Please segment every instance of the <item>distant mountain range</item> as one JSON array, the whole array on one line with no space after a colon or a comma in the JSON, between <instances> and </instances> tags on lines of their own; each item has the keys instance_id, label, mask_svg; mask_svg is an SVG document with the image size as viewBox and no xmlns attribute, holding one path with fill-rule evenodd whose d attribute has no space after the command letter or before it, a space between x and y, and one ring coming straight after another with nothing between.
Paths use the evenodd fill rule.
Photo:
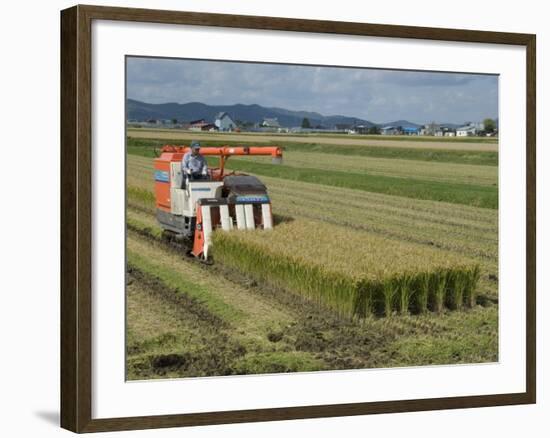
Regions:
<instances>
[{"instance_id":1,"label":"distant mountain range","mask_svg":"<svg viewBox=\"0 0 550 438\"><path fill-rule=\"evenodd\" d=\"M321 126L332 129L337 125L362 125L368 128L375 126L387 126L420 127L421 125L405 120L400 120L383 123L376 123L359 118L340 115L325 116L317 112L297 111L274 107L265 107L255 104L247 105L243 104L225 105L209 105L198 102L193 102L181 104L175 103L152 104L131 99L127 99L127 120L145 121L150 119L163 120L176 119L180 122L202 119L213 122L217 114L221 112L227 112L235 122L261 123L266 118L276 118L282 127L297 127L301 125L304 118L308 118L312 127ZM445 124L449 126L460 126L453 124Z\"/></svg>"}]
</instances>

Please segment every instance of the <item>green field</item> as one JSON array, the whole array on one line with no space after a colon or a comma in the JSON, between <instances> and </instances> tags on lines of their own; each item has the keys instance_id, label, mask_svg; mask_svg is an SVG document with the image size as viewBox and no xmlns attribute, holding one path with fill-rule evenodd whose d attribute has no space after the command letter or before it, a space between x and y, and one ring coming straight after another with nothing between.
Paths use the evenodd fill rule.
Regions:
<instances>
[{"instance_id":1,"label":"green field","mask_svg":"<svg viewBox=\"0 0 550 438\"><path fill-rule=\"evenodd\" d=\"M245 141L234 141L231 136L228 140L212 139L206 141L209 146L222 146L227 145L231 146L270 145L275 144L281 147L287 152L315 152L357 157L388 158L392 159L435 162L444 162L460 164L468 164L490 166L498 166L498 151L492 150L448 149L453 143L445 143L440 147L426 147L429 143L411 142L416 147L404 147L404 141L398 141L396 146L391 147L373 146L371 141L366 140L364 144L353 145L331 144L324 144L305 142L291 142L284 138L269 142L256 141L245 137ZM186 145L197 136L189 135L185 137L178 133L174 133L178 135L168 140L160 138L142 138L128 137L127 142L128 153L153 157L156 149L166 144Z\"/></svg>"},{"instance_id":2,"label":"green field","mask_svg":"<svg viewBox=\"0 0 550 438\"><path fill-rule=\"evenodd\" d=\"M284 166L273 166L267 158L230 158L228 168L258 175L268 188L277 225L273 235L283 247L300 246L299 240L288 234L304 224L310 229L327 230L312 243L321 253L315 258L353 256L368 250L368 242L383 240L390 251L404 244L421 254L440 252L480 267L481 274L473 307L461 310L421 313L399 312L373 316L359 320L343 316L322 303L295 293L283 284L240 269L228 259L217 261L214 247L214 266L197 265L162 242L155 218L152 171L154 151L164 140L129 138L127 165L128 283L127 290L128 346L128 378L134 379L423 365L434 364L491 362L498 360L498 201L497 152L481 150L401 148L409 153L400 156L396 147L343 146L345 153L325 144L285 143ZM361 271L355 259L349 270ZM426 150L435 152L429 159ZM322 252L328 245L335 249ZM217 145L217 140L203 144ZM362 246L352 251L355 243Z\"/></svg>"}]
</instances>

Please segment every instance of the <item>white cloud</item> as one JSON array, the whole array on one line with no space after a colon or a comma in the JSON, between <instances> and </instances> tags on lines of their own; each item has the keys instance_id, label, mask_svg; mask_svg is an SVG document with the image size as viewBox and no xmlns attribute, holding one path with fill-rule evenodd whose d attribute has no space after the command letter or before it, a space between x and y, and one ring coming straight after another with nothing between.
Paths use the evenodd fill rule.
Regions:
<instances>
[{"instance_id":1,"label":"white cloud","mask_svg":"<svg viewBox=\"0 0 550 438\"><path fill-rule=\"evenodd\" d=\"M380 122L401 119L422 122L435 120L460 123L467 120L480 120L486 117L496 117L498 110L498 77L489 75L325 67L191 60L149 58L128 58L127 71L127 97L152 103L178 102L182 103L196 101L211 104L258 104L264 106L274 106L294 110L315 111L325 115L348 115Z\"/></svg>"}]
</instances>

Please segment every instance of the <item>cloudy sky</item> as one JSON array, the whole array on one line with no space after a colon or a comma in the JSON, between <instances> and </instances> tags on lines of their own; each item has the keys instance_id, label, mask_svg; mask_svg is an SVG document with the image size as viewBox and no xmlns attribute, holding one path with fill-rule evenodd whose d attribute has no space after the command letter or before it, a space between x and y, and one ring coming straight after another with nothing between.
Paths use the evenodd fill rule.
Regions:
<instances>
[{"instance_id":1,"label":"cloudy sky","mask_svg":"<svg viewBox=\"0 0 550 438\"><path fill-rule=\"evenodd\" d=\"M322 67L171 59L139 58L127 58L127 97L150 103L175 102L179 103L198 102L217 105L252 104L296 110L316 111L324 115L345 115L380 122L404 119L417 123L440 122L462 123L466 121L480 121L487 117L498 117L498 76L490 75L399 71L372 69Z\"/></svg>"}]
</instances>

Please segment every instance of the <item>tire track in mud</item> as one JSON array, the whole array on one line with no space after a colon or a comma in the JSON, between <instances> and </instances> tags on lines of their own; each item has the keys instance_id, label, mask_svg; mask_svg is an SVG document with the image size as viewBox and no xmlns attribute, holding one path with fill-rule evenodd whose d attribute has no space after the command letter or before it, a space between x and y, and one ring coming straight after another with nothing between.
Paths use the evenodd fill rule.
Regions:
<instances>
[{"instance_id":1,"label":"tire track in mud","mask_svg":"<svg viewBox=\"0 0 550 438\"><path fill-rule=\"evenodd\" d=\"M205 308L206 314L216 314L223 324L218 330L226 335L222 341L234 346L227 355L213 343L213 349L219 351L206 356L208 358L222 354L226 359L220 364L215 362L213 366L203 368L196 376L209 375L223 375L307 371L327 369L325 364L306 351L294 348L291 338L282 339L280 334L294 323L292 312L277 302L257 294L245 284L238 284L208 269L203 265L184 257L179 250L160 241L145 230L136 233L130 224L128 232L130 244L129 260L135 262L142 271L156 279L158 284L162 284L169 294L179 294L186 293L197 299L195 303ZM160 365L168 368L168 374L163 373L159 376L189 376L189 369L181 366L180 360L182 356L174 356L172 351L162 353ZM192 363L206 363L201 358L205 349L209 351L209 342L203 341L199 350L199 360ZM185 353L183 357L185 363L189 362L191 357ZM174 288L181 284L190 286L188 291L185 287ZM161 270L157 271L156 265L162 264ZM191 302L187 299L182 302L187 305ZM154 260L150 264L147 260ZM221 373L220 366L224 367Z\"/></svg>"},{"instance_id":2,"label":"tire track in mud","mask_svg":"<svg viewBox=\"0 0 550 438\"><path fill-rule=\"evenodd\" d=\"M168 288L159 279L145 273L133 266L127 266L127 297L129 338L134 340L127 343L127 374L129 379L161 378L165 377L210 376L231 374L231 364L246 353L246 349L227 332L228 324L210 312L198 301L188 296L185 292ZM147 331L151 331L150 323L140 321L145 312L149 314L153 311L158 312L157 319L162 319L165 323L161 323L156 332L142 337L138 332L132 336L132 327L144 324ZM132 306L139 307L146 305L148 309L139 309L136 315L130 311Z\"/></svg>"}]
</instances>

